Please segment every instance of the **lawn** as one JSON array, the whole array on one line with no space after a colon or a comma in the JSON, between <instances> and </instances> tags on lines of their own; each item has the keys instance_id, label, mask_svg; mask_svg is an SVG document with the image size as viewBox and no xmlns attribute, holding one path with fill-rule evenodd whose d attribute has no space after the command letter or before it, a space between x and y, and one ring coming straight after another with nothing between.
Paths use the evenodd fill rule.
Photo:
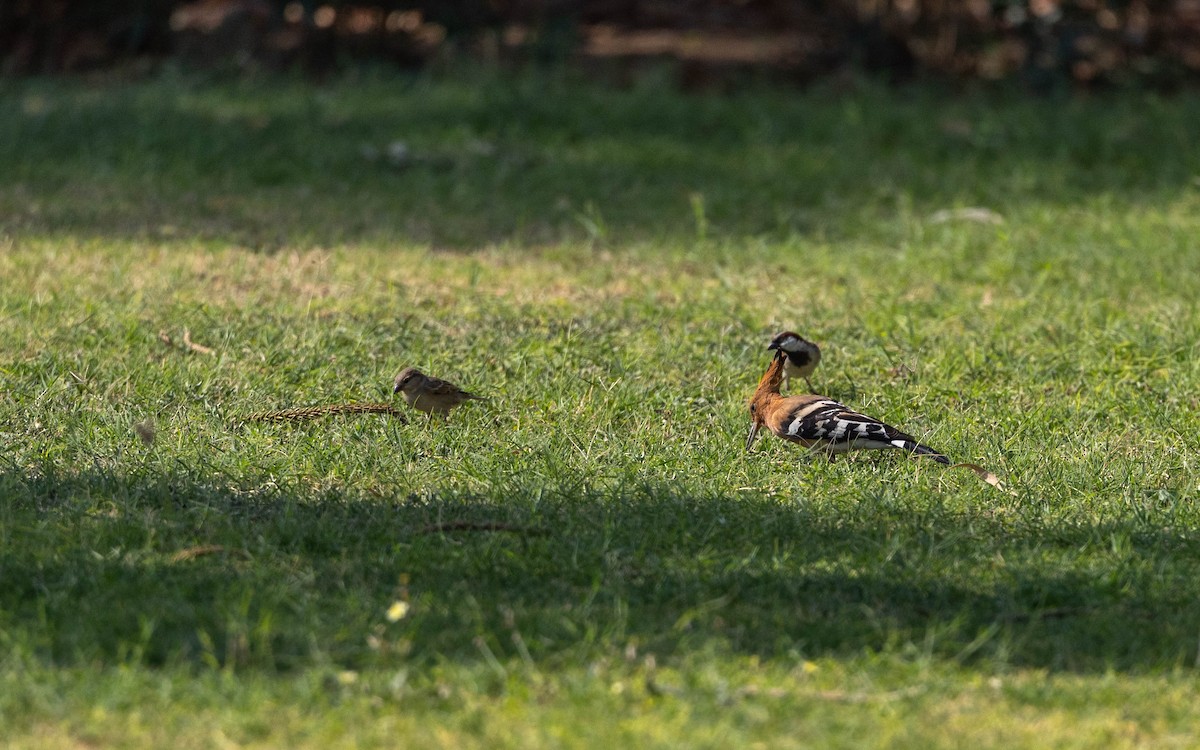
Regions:
<instances>
[{"instance_id":1,"label":"lawn","mask_svg":"<svg viewBox=\"0 0 1200 750\"><path fill-rule=\"evenodd\" d=\"M1200 745L1200 437L1200 141L1200 96L1121 93L1036 100L1016 93L845 85L799 92L751 85L733 96L676 93L654 79L620 91L559 74L429 76L347 75L319 85L294 79L209 80L165 72L146 80L34 80L0 84L0 736L8 747L482 747L1178 748ZM1007 490L895 451L827 462L766 435L746 454L747 401L769 360L766 342L787 327L823 345L815 387L1003 477ZM412 364L490 397L436 420L355 414L281 423L246 422L253 411L392 398L392 376Z\"/></svg>"}]
</instances>

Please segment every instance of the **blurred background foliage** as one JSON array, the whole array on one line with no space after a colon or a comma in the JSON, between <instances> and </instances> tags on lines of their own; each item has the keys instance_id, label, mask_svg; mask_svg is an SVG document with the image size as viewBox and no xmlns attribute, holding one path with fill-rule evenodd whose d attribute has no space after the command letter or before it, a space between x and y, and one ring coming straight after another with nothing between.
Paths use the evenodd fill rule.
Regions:
<instances>
[{"instance_id":1,"label":"blurred background foliage","mask_svg":"<svg viewBox=\"0 0 1200 750\"><path fill-rule=\"evenodd\" d=\"M646 65L666 62L684 88L731 88L751 77L801 84L862 70L899 82L919 77L1016 81L1036 91L1067 87L1145 86L1168 91L1200 81L1200 0L209 0L108 0L0 0L0 71L6 76L106 70L137 70L172 58L185 65L222 70L302 70L318 76L349 64L372 61L416 69L463 58L499 66L571 63L618 84L635 78Z\"/></svg>"}]
</instances>

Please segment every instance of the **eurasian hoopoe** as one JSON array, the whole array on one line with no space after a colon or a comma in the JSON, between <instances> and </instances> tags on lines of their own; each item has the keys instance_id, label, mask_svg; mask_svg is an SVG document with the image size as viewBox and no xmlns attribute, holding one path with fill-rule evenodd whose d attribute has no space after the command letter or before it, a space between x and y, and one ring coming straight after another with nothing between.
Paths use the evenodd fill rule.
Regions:
<instances>
[{"instance_id":1,"label":"eurasian hoopoe","mask_svg":"<svg viewBox=\"0 0 1200 750\"><path fill-rule=\"evenodd\" d=\"M451 383L438 378L426 375L414 367L407 367L396 376L394 383L394 393L400 393L408 405L416 409L432 414L447 415L451 409L468 400L485 400L484 397L478 396L463 390Z\"/></svg>"},{"instance_id":2,"label":"eurasian hoopoe","mask_svg":"<svg viewBox=\"0 0 1200 750\"><path fill-rule=\"evenodd\" d=\"M749 406L752 422L745 449L750 450L760 428L764 425L779 438L798 443L815 451L823 451L831 461L835 454L853 450L895 448L914 454L924 454L943 464L951 463L943 454L919 443L912 437L880 421L856 412L831 399L817 395L780 396L780 384L786 365L786 353L778 352L761 380Z\"/></svg>"},{"instance_id":3,"label":"eurasian hoopoe","mask_svg":"<svg viewBox=\"0 0 1200 750\"><path fill-rule=\"evenodd\" d=\"M790 377L803 377L811 393L813 389L809 378L820 362L821 354L819 347L815 344L790 331L786 331L776 335L769 344L768 349L782 352L786 357L783 373L783 381L785 386L790 386Z\"/></svg>"}]
</instances>

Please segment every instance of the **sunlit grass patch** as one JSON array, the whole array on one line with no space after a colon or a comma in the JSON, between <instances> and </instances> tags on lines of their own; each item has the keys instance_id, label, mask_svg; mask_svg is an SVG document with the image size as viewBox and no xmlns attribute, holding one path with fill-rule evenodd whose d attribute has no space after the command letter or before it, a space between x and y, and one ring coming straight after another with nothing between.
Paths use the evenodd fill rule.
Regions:
<instances>
[{"instance_id":1,"label":"sunlit grass patch","mask_svg":"<svg viewBox=\"0 0 1200 750\"><path fill-rule=\"evenodd\" d=\"M262 746L589 746L617 741L644 746L1121 746L1194 744L1197 540L1197 252L1200 158L1187 138L1197 102L1126 96L1063 102L917 91L744 92L726 100L640 88L623 92L533 77L475 83L388 79L218 84L171 78L106 90L47 80L8 85L0 103L0 229L0 682L0 725L17 746L215 744ZM767 362L766 341L788 327L822 344L816 389L901 426L952 456L996 471L1012 493L902 455L855 455L831 464L770 439L745 452L746 401ZM268 409L393 399L391 378L409 364L491 397L441 419L366 414L248 425L244 416ZM398 140L424 158L398 167L381 155Z\"/></svg>"}]
</instances>

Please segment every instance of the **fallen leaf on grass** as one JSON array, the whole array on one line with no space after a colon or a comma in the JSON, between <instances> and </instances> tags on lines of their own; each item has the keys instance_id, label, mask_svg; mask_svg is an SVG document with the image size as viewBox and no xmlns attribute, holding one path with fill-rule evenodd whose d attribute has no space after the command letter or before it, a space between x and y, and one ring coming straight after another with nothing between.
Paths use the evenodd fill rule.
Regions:
<instances>
[{"instance_id":1,"label":"fallen leaf on grass","mask_svg":"<svg viewBox=\"0 0 1200 750\"><path fill-rule=\"evenodd\" d=\"M964 462L951 465L950 468L965 468L969 469L977 475L980 479L998 489L1009 494L1015 495L1015 493L1005 487L1002 482L996 475L977 464Z\"/></svg>"},{"instance_id":2,"label":"fallen leaf on grass","mask_svg":"<svg viewBox=\"0 0 1200 750\"><path fill-rule=\"evenodd\" d=\"M929 216L928 222L936 224L957 220L986 224L1001 224L1004 220L1000 214L987 208L979 207L963 207L965 208L939 210Z\"/></svg>"},{"instance_id":3,"label":"fallen leaf on grass","mask_svg":"<svg viewBox=\"0 0 1200 750\"><path fill-rule=\"evenodd\" d=\"M215 351L211 348L192 342L190 335L190 330L186 328L184 329L183 342L185 347L192 351L203 354L210 355L215 355Z\"/></svg>"}]
</instances>

